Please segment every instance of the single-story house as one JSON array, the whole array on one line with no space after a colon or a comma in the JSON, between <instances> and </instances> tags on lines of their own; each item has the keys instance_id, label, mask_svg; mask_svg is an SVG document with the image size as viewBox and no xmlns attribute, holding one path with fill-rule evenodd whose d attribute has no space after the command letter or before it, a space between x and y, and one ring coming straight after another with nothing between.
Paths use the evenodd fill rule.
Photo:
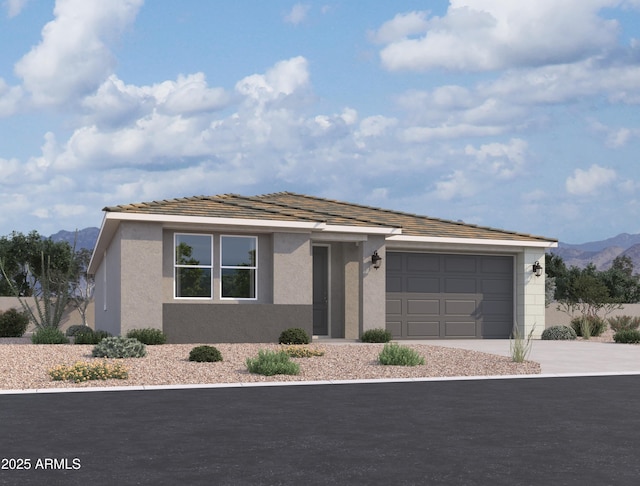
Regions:
<instances>
[{"instance_id":1,"label":"single-story house","mask_svg":"<svg viewBox=\"0 0 640 486\"><path fill-rule=\"evenodd\" d=\"M545 289L543 268L545 249L557 246L557 240L288 192L248 197L234 194L191 197L107 207L88 272L96 278L95 327L120 336L132 328L160 328L172 343L221 342L275 342L285 328L300 327L315 336L356 339L367 329L386 328L398 339L509 338L516 324L522 333L539 336L545 327Z\"/></svg>"}]
</instances>

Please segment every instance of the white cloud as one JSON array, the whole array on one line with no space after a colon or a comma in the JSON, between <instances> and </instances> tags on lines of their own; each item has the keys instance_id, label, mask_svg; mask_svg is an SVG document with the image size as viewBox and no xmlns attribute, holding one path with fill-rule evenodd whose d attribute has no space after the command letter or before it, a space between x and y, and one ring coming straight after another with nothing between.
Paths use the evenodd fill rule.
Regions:
<instances>
[{"instance_id":1,"label":"white cloud","mask_svg":"<svg viewBox=\"0 0 640 486\"><path fill-rule=\"evenodd\" d=\"M386 33L395 25L401 25L401 20L409 24L409 18L398 17L384 24L373 37L387 39L388 45L382 49L380 55L383 66L390 70L426 70L440 68L452 70L479 71L493 70L511 67L533 66L572 62L592 56L615 47L619 30L618 22L598 17L599 10L612 5L611 0L537 0L533 2L508 2L501 0L451 0L445 16L424 19L420 29L426 29L426 34L418 38L403 37L394 39L392 35ZM418 28L405 28L405 34L421 32ZM412 25L417 25L414 13Z\"/></svg>"},{"instance_id":2,"label":"white cloud","mask_svg":"<svg viewBox=\"0 0 640 486\"><path fill-rule=\"evenodd\" d=\"M20 14L28 2L30 0L5 0L4 5L7 10L7 15L10 19Z\"/></svg>"},{"instance_id":3,"label":"white cloud","mask_svg":"<svg viewBox=\"0 0 640 486\"><path fill-rule=\"evenodd\" d=\"M73 101L91 93L110 75L116 62L107 43L116 38L135 18L143 0L114 0L107 2L99 0L58 0L54 9L55 19L43 27L41 42L36 46L15 65L15 72L23 81L25 89L31 93L34 102L38 105L54 105Z\"/></svg>"},{"instance_id":4,"label":"white cloud","mask_svg":"<svg viewBox=\"0 0 640 486\"><path fill-rule=\"evenodd\" d=\"M293 6L291 10L284 18L285 22L295 25L302 23L306 18L310 9L310 5L298 3Z\"/></svg>"},{"instance_id":5,"label":"white cloud","mask_svg":"<svg viewBox=\"0 0 640 486\"><path fill-rule=\"evenodd\" d=\"M426 19L428 13L423 11L415 11L407 13L398 14L391 20L384 23L377 31L370 34L370 37L373 42L384 44L398 41L404 39L409 36L424 33L428 27L428 23Z\"/></svg>"},{"instance_id":6,"label":"white cloud","mask_svg":"<svg viewBox=\"0 0 640 486\"><path fill-rule=\"evenodd\" d=\"M476 158L481 169L500 179L510 179L519 174L525 162L525 154L528 148L527 142L521 139L512 139L508 144L498 143L483 144L478 150L469 144L465 147L465 153Z\"/></svg>"},{"instance_id":7,"label":"white cloud","mask_svg":"<svg viewBox=\"0 0 640 486\"><path fill-rule=\"evenodd\" d=\"M20 104L23 98L23 90L20 86L11 87L0 77L0 118L11 116L19 111Z\"/></svg>"},{"instance_id":8,"label":"white cloud","mask_svg":"<svg viewBox=\"0 0 640 486\"><path fill-rule=\"evenodd\" d=\"M437 182L435 188L435 194L438 199L446 200L450 200L454 198L463 198L471 196L477 191L472 180L467 177L464 172L460 170L456 170L452 174L448 175L445 179Z\"/></svg>"},{"instance_id":9,"label":"white cloud","mask_svg":"<svg viewBox=\"0 0 640 486\"><path fill-rule=\"evenodd\" d=\"M602 167L594 164L587 170L578 169L574 170L573 175L567 178L565 185L568 193L579 196L592 195L602 188L606 187L616 179L617 175L615 170Z\"/></svg>"},{"instance_id":10,"label":"white cloud","mask_svg":"<svg viewBox=\"0 0 640 486\"><path fill-rule=\"evenodd\" d=\"M306 86L309 82L308 61L303 57L299 56L288 60L278 62L264 74L256 74L248 76L241 80L236 84L236 90L243 95L262 103L276 100L282 96L289 96L297 90Z\"/></svg>"}]
</instances>

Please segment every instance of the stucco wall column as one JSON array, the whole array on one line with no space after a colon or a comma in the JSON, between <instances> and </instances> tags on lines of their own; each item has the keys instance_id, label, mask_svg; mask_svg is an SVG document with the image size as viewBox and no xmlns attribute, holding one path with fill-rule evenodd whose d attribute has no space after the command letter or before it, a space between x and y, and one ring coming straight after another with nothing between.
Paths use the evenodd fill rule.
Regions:
<instances>
[{"instance_id":1,"label":"stucco wall column","mask_svg":"<svg viewBox=\"0 0 640 486\"><path fill-rule=\"evenodd\" d=\"M533 265L537 261L544 266L545 256L543 249L530 248L525 250L524 253L519 253L516 258L516 321L522 336L527 337L533 328L532 338L540 338L541 335L545 328L545 281L544 268L541 277L536 277L532 270Z\"/></svg>"},{"instance_id":2,"label":"stucco wall column","mask_svg":"<svg viewBox=\"0 0 640 486\"><path fill-rule=\"evenodd\" d=\"M384 236L369 236L368 240L360 244L360 263L361 287L360 294L361 298L360 315L360 331L363 332L369 329L380 328L384 329L386 326L386 289L385 266L385 240ZM371 257L375 250L382 258L381 267L375 270L371 261Z\"/></svg>"},{"instance_id":3,"label":"stucco wall column","mask_svg":"<svg viewBox=\"0 0 640 486\"><path fill-rule=\"evenodd\" d=\"M312 305L313 301L312 274L312 252L309 234L303 233L273 233L273 304L301 304Z\"/></svg>"}]
</instances>

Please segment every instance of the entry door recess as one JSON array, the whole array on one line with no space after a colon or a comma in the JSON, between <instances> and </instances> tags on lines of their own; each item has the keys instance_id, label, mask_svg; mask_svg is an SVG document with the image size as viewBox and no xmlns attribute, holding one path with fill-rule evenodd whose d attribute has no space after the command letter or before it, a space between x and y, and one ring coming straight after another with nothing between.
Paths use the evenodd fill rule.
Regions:
<instances>
[{"instance_id":1,"label":"entry door recess","mask_svg":"<svg viewBox=\"0 0 640 486\"><path fill-rule=\"evenodd\" d=\"M329 283L328 278L328 247L324 246L313 246L313 335L328 336Z\"/></svg>"}]
</instances>

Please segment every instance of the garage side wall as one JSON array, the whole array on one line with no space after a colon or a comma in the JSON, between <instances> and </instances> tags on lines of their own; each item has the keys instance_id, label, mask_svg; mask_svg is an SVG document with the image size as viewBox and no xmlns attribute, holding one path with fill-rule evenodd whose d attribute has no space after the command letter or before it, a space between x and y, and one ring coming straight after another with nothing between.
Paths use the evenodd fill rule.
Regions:
<instances>
[{"instance_id":1,"label":"garage side wall","mask_svg":"<svg viewBox=\"0 0 640 486\"><path fill-rule=\"evenodd\" d=\"M522 335L527 337L533 328L532 338L540 338L541 335L545 328L545 277L543 268L543 273L540 277L536 277L532 270L533 264L537 261L544 265L545 258L544 249L530 248L525 248L524 252L517 255L516 260L516 322Z\"/></svg>"},{"instance_id":2,"label":"garage side wall","mask_svg":"<svg viewBox=\"0 0 640 486\"><path fill-rule=\"evenodd\" d=\"M95 276L95 328L106 331L114 335L120 335L121 309L121 236L121 231L118 229L104 254L101 262Z\"/></svg>"}]
</instances>

